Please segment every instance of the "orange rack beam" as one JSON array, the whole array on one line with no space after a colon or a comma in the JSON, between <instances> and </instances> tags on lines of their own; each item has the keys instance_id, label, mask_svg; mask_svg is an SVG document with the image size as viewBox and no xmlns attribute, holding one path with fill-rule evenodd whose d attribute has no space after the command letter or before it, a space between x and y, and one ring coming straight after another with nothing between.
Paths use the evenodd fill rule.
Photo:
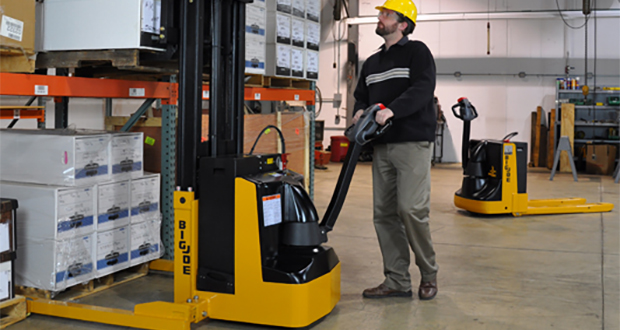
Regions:
<instances>
[{"instance_id":1,"label":"orange rack beam","mask_svg":"<svg viewBox=\"0 0 620 330\"><path fill-rule=\"evenodd\" d=\"M177 84L162 82L132 81L126 80L68 77L43 75L27 74L0 73L0 95L33 96L70 97L99 98L133 98L144 99L148 98L165 99L173 99L176 104Z\"/></svg>"},{"instance_id":2,"label":"orange rack beam","mask_svg":"<svg viewBox=\"0 0 620 330\"><path fill-rule=\"evenodd\" d=\"M6 120L21 119L35 119L39 122L45 122L45 112L44 107L40 106L0 106L0 119Z\"/></svg>"},{"instance_id":3,"label":"orange rack beam","mask_svg":"<svg viewBox=\"0 0 620 330\"><path fill-rule=\"evenodd\" d=\"M72 77L26 74L0 73L0 95L32 96L69 97L98 98L136 98L141 99L152 98L165 100L169 104L176 104L178 95L178 84L172 83L90 78ZM245 100L282 101L305 101L307 105L315 105L315 94L313 90L246 87L244 94ZM208 99L209 85L203 85L203 99Z\"/></svg>"}]
</instances>

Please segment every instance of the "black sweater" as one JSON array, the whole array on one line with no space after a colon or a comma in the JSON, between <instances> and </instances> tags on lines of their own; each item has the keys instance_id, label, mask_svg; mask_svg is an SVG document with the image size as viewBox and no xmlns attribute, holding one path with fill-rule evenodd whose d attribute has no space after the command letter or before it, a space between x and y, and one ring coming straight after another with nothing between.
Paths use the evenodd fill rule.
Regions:
<instances>
[{"instance_id":1,"label":"black sweater","mask_svg":"<svg viewBox=\"0 0 620 330\"><path fill-rule=\"evenodd\" d=\"M393 127L383 136L375 141L375 143L388 143L418 141L434 141L437 121L433 102L436 79L435 63L432 54L426 45L420 41L410 41L404 36L398 43L392 46L386 52L384 44L380 51L370 56L363 65L359 80L354 95L356 101L353 114L359 110L380 102L393 111Z\"/></svg>"}]
</instances>

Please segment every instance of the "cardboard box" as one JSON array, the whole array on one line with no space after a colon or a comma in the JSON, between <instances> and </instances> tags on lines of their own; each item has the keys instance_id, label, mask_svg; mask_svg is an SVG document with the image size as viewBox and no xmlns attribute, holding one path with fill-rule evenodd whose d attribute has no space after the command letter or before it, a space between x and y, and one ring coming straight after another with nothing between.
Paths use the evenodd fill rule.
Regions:
<instances>
[{"instance_id":1,"label":"cardboard box","mask_svg":"<svg viewBox=\"0 0 620 330\"><path fill-rule=\"evenodd\" d=\"M310 50L314 50L317 51L319 50L320 36L320 24L313 22L308 22L307 20L305 29L306 35L306 48Z\"/></svg>"},{"instance_id":2,"label":"cardboard box","mask_svg":"<svg viewBox=\"0 0 620 330\"><path fill-rule=\"evenodd\" d=\"M98 198L97 205L98 209L97 218L97 231L104 231L128 225L130 222L130 181L124 181L101 184L97 185L97 192Z\"/></svg>"},{"instance_id":3,"label":"cardboard box","mask_svg":"<svg viewBox=\"0 0 620 330\"><path fill-rule=\"evenodd\" d=\"M262 36L265 36L266 26L266 10L263 5L255 4L256 3L251 3L246 5L246 21L245 26L246 30L246 34L254 34Z\"/></svg>"},{"instance_id":4,"label":"cardboard box","mask_svg":"<svg viewBox=\"0 0 620 330\"><path fill-rule=\"evenodd\" d=\"M266 40L268 44L276 43L290 45L291 43L291 23L292 19L290 15L279 12L275 12L267 11L267 19Z\"/></svg>"},{"instance_id":5,"label":"cardboard box","mask_svg":"<svg viewBox=\"0 0 620 330\"><path fill-rule=\"evenodd\" d=\"M141 223L131 224L131 241L130 266L134 266L142 263L148 261L160 258L162 254L160 234L161 221L156 220L154 221L146 221Z\"/></svg>"},{"instance_id":6,"label":"cardboard box","mask_svg":"<svg viewBox=\"0 0 620 330\"><path fill-rule=\"evenodd\" d=\"M245 61L245 73L261 74L265 75L266 59L266 45L265 36L258 35L247 33L246 34Z\"/></svg>"},{"instance_id":7,"label":"cardboard box","mask_svg":"<svg viewBox=\"0 0 620 330\"><path fill-rule=\"evenodd\" d=\"M301 18L305 18L305 0L293 0L292 3L292 13L293 15Z\"/></svg>"},{"instance_id":8,"label":"cardboard box","mask_svg":"<svg viewBox=\"0 0 620 330\"><path fill-rule=\"evenodd\" d=\"M110 153L110 160L112 173L112 177L115 181L133 177L136 178L143 176L143 155L144 157L143 145L144 138L142 132L133 132L129 133L118 133L112 134Z\"/></svg>"},{"instance_id":9,"label":"cardboard box","mask_svg":"<svg viewBox=\"0 0 620 330\"><path fill-rule=\"evenodd\" d=\"M0 134L0 169L0 179L5 181L26 182L40 184L70 186L81 186L110 180L109 159L111 134L103 133L91 133L66 130L33 130L1 129Z\"/></svg>"},{"instance_id":10,"label":"cardboard box","mask_svg":"<svg viewBox=\"0 0 620 330\"><path fill-rule=\"evenodd\" d=\"M292 12L292 0L267 0L266 3L265 1L267 10L272 11L277 11L289 14Z\"/></svg>"},{"instance_id":11,"label":"cardboard box","mask_svg":"<svg viewBox=\"0 0 620 330\"><path fill-rule=\"evenodd\" d=\"M614 169L617 147L610 145L588 145L586 151L586 173L595 174L609 175L613 173Z\"/></svg>"},{"instance_id":12,"label":"cardboard box","mask_svg":"<svg viewBox=\"0 0 620 330\"><path fill-rule=\"evenodd\" d=\"M305 68L304 62L305 52L303 48L292 47L291 52L291 76L297 78L304 79L304 66Z\"/></svg>"},{"instance_id":13,"label":"cardboard box","mask_svg":"<svg viewBox=\"0 0 620 330\"><path fill-rule=\"evenodd\" d=\"M319 58L319 53L315 51L309 50L305 50L305 62L304 60L305 65L306 79L313 80L318 80Z\"/></svg>"},{"instance_id":14,"label":"cardboard box","mask_svg":"<svg viewBox=\"0 0 620 330\"><path fill-rule=\"evenodd\" d=\"M160 207L160 174L148 174L141 178L131 180L131 223L135 223L152 220L161 220Z\"/></svg>"},{"instance_id":15,"label":"cardboard box","mask_svg":"<svg viewBox=\"0 0 620 330\"><path fill-rule=\"evenodd\" d=\"M321 2L321 0L306 0L305 7L306 15L306 19L316 22L320 22Z\"/></svg>"},{"instance_id":16,"label":"cardboard box","mask_svg":"<svg viewBox=\"0 0 620 330\"><path fill-rule=\"evenodd\" d=\"M97 233L97 241L96 254L97 258L96 267L96 276L101 277L129 267L129 245L130 231L128 226Z\"/></svg>"},{"instance_id":17,"label":"cardboard box","mask_svg":"<svg viewBox=\"0 0 620 330\"><path fill-rule=\"evenodd\" d=\"M0 185L0 190L4 196L14 198L19 201L19 207L17 213L16 231L18 244L24 239L58 240L86 235L95 231L94 217L96 213L96 201L97 195L95 186L77 187L64 187L10 182L2 181Z\"/></svg>"},{"instance_id":18,"label":"cardboard box","mask_svg":"<svg viewBox=\"0 0 620 330\"><path fill-rule=\"evenodd\" d=\"M266 75L271 76L291 77L291 46L279 44L267 44L267 48Z\"/></svg>"},{"instance_id":19,"label":"cardboard box","mask_svg":"<svg viewBox=\"0 0 620 330\"><path fill-rule=\"evenodd\" d=\"M15 262L15 284L24 286L57 292L78 284L86 282L94 278L94 244L95 234L64 240L40 239L19 239L18 244L19 255Z\"/></svg>"},{"instance_id":20,"label":"cardboard box","mask_svg":"<svg viewBox=\"0 0 620 330\"><path fill-rule=\"evenodd\" d=\"M299 19L294 17L292 19L291 31L292 41L292 45L298 47L304 48L305 46L305 33L305 22L303 19Z\"/></svg>"},{"instance_id":21,"label":"cardboard box","mask_svg":"<svg viewBox=\"0 0 620 330\"><path fill-rule=\"evenodd\" d=\"M2 0L0 15L0 54L5 55L12 55L20 57L34 55L35 35L35 1L15 0ZM1 59L4 61L4 57Z\"/></svg>"}]
</instances>

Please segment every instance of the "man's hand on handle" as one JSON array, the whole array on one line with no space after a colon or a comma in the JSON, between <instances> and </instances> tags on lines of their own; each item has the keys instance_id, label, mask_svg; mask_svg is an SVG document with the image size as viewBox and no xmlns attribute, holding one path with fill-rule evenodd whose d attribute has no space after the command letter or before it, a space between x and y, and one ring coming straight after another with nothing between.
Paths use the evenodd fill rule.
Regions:
<instances>
[{"instance_id":1,"label":"man's hand on handle","mask_svg":"<svg viewBox=\"0 0 620 330\"><path fill-rule=\"evenodd\" d=\"M386 109L381 110L376 113L375 119L378 124L382 126L384 126L388 120L394 116L394 113L388 108L384 108Z\"/></svg>"},{"instance_id":2,"label":"man's hand on handle","mask_svg":"<svg viewBox=\"0 0 620 330\"><path fill-rule=\"evenodd\" d=\"M364 112L364 110L361 110L361 109L357 111L354 116L352 120L352 123L355 124L358 122L361 116Z\"/></svg>"},{"instance_id":3,"label":"man's hand on handle","mask_svg":"<svg viewBox=\"0 0 620 330\"><path fill-rule=\"evenodd\" d=\"M388 120L394 116L393 112L388 108L384 108L386 109L381 110L376 113L375 118L376 121L379 125L384 126ZM364 110L358 110L355 114L352 120L353 124L357 123L364 112Z\"/></svg>"}]
</instances>

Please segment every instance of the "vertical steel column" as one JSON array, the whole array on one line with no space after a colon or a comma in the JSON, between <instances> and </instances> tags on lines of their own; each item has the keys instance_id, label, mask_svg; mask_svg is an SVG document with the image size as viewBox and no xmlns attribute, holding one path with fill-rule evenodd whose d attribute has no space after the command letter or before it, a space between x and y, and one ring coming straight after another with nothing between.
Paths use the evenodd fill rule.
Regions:
<instances>
[{"instance_id":1,"label":"vertical steel column","mask_svg":"<svg viewBox=\"0 0 620 330\"><path fill-rule=\"evenodd\" d=\"M161 142L161 200L162 222L161 235L165 253L163 259L174 260L174 193L176 166L176 126L177 106L172 104L162 104L162 119ZM170 83L176 83L176 76L170 76Z\"/></svg>"},{"instance_id":2,"label":"vertical steel column","mask_svg":"<svg viewBox=\"0 0 620 330\"><path fill-rule=\"evenodd\" d=\"M46 105L46 101L44 97L39 97L38 96L37 101L38 106L42 106L45 111ZM44 120L37 123L37 128L41 129L45 129L46 127L46 120L44 117Z\"/></svg>"},{"instance_id":3,"label":"vertical steel column","mask_svg":"<svg viewBox=\"0 0 620 330\"><path fill-rule=\"evenodd\" d=\"M210 20L211 42L211 61L210 84L209 113L209 155L211 158L226 152L219 149L220 143L220 136L219 132L224 129L222 125L218 125L221 120L220 114L223 110L224 93L225 86L221 86L219 82L225 77L225 73L223 69L225 63L222 59L222 15L223 13L221 0L213 0L211 3Z\"/></svg>"},{"instance_id":4,"label":"vertical steel column","mask_svg":"<svg viewBox=\"0 0 620 330\"><path fill-rule=\"evenodd\" d=\"M55 128L66 128L68 125L68 109L69 97L56 97L55 100ZM68 69L58 68L57 67L56 72L56 76L68 76Z\"/></svg>"},{"instance_id":5,"label":"vertical steel column","mask_svg":"<svg viewBox=\"0 0 620 330\"><path fill-rule=\"evenodd\" d=\"M314 144L315 146L315 121L316 117L315 110L315 105L310 105L306 107L310 114L310 124L309 122L310 130L310 137L309 141L310 145L309 170L309 187L308 187L310 198L314 200L314 179L315 149ZM316 92L316 84L313 80L310 84L310 89Z\"/></svg>"},{"instance_id":6,"label":"vertical steel column","mask_svg":"<svg viewBox=\"0 0 620 330\"><path fill-rule=\"evenodd\" d=\"M113 115L112 98L106 98L105 101L105 115L106 117L110 117Z\"/></svg>"},{"instance_id":7,"label":"vertical steel column","mask_svg":"<svg viewBox=\"0 0 620 330\"><path fill-rule=\"evenodd\" d=\"M184 191L191 189L197 190L198 147L201 139L202 95L202 86L204 34L204 0L183 0L181 6L181 20L182 24L179 71L180 75L179 88L179 119L178 134L179 142L177 186Z\"/></svg>"}]
</instances>

